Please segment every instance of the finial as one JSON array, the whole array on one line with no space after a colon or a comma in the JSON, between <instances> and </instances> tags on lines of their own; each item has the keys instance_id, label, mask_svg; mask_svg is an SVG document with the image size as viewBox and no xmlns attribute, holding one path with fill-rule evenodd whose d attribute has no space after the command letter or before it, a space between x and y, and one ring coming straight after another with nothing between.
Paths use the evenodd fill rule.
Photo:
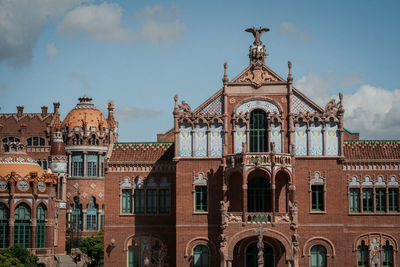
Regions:
<instances>
[{"instance_id":1,"label":"finial","mask_svg":"<svg viewBox=\"0 0 400 267\"><path fill-rule=\"evenodd\" d=\"M222 80L224 85L228 83L229 79L228 81L227 70L228 63L226 61L224 64L224 75Z\"/></svg>"},{"instance_id":2,"label":"finial","mask_svg":"<svg viewBox=\"0 0 400 267\"><path fill-rule=\"evenodd\" d=\"M293 80L292 73L291 71L292 65L291 61L288 61L288 65L289 71L287 80L288 82L292 82Z\"/></svg>"},{"instance_id":3,"label":"finial","mask_svg":"<svg viewBox=\"0 0 400 267\"><path fill-rule=\"evenodd\" d=\"M267 28L261 28L257 29L254 27L252 28L248 28L244 30L247 32L251 32L253 35L255 39L253 43L255 47L256 46L261 46L262 43L260 39L261 35L265 32L267 32L270 30Z\"/></svg>"},{"instance_id":4,"label":"finial","mask_svg":"<svg viewBox=\"0 0 400 267\"><path fill-rule=\"evenodd\" d=\"M175 104L174 107L174 113L180 112L179 111L178 96L178 95L177 93L174 97Z\"/></svg>"}]
</instances>

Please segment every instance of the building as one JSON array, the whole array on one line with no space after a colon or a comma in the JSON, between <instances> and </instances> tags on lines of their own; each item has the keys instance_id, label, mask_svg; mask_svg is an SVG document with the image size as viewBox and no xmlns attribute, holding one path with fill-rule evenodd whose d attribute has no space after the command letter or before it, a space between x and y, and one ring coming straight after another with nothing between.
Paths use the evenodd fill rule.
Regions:
<instances>
[{"instance_id":1,"label":"building","mask_svg":"<svg viewBox=\"0 0 400 267\"><path fill-rule=\"evenodd\" d=\"M173 129L159 135L156 143L114 143L112 154L108 161L105 178L105 266L225 266L310 266L314 267L333 266L399 266L398 243L400 239L399 187L400 141L359 140L358 135L347 131L343 124L345 109L341 94L338 103L333 99L324 107L320 107L294 87L290 61L286 80L267 67L266 60L267 52L259 37L269 29L246 29L254 35L255 40L249 50L249 66L233 79L228 79L226 63L224 67L223 87L193 111L184 100L180 105L175 95L173 112Z\"/></svg>"}]
</instances>

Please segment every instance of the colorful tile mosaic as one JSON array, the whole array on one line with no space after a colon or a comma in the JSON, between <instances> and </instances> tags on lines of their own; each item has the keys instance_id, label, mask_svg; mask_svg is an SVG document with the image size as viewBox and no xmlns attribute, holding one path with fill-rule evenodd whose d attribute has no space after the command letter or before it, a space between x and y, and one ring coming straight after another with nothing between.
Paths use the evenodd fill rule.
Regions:
<instances>
[{"instance_id":1,"label":"colorful tile mosaic","mask_svg":"<svg viewBox=\"0 0 400 267\"><path fill-rule=\"evenodd\" d=\"M145 143L115 143L114 146L113 151L119 150L126 151L160 151L158 150L166 151L174 144L171 142L147 142Z\"/></svg>"},{"instance_id":2,"label":"colorful tile mosaic","mask_svg":"<svg viewBox=\"0 0 400 267\"><path fill-rule=\"evenodd\" d=\"M292 110L291 110L293 114L303 113L308 112L312 113L316 111L311 107L309 103L307 103L305 99L304 99L299 95L295 93L294 92L291 98Z\"/></svg>"},{"instance_id":3,"label":"colorful tile mosaic","mask_svg":"<svg viewBox=\"0 0 400 267\"><path fill-rule=\"evenodd\" d=\"M220 94L210 103L201 110L200 113L202 115L208 114L213 115L217 114L221 115L223 106L222 104L223 102L223 96L224 95Z\"/></svg>"},{"instance_id":4,"label":"colorful tile mosaic","mask_svg":"<svg viewBox=\"0 0 400 267\"><path fill-rule=\"evenodd\" d=\"M374 149L375 148L381 148L385 149L388 148L395 149L399 149L400 147L400 140L347 140L343 142L343 145L348 148L354 149L359 148L370 148Z\"/></svg>"}]
</instances>

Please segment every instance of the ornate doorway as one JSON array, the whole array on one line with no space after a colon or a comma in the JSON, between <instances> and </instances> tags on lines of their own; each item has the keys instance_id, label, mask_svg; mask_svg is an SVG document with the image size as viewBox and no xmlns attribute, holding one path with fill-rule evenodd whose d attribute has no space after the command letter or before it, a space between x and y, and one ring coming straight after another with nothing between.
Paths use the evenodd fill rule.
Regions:
<instances>
[{"instance_id":1,"label":"ornate doorway","mask_svg":"<svg viewBox=\"0 0 400 267\"><path fill-rule=\"evenodd\" d=\"M246 250L245 263L245 267L257 267L258 259L258 253L257 242L254 242L249 245ZM267 267L274 267L274 254L273 249L269 244L264 242L264 247L263 251L264 259L264 266Z\"/></svg>"}]
</instances>

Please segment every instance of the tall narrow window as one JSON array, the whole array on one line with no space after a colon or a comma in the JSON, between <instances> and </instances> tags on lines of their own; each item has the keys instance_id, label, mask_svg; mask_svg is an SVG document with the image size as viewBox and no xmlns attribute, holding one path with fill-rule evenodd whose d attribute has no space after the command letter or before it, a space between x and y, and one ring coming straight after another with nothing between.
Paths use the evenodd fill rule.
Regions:
<instances>
[{"instance_id":1,"label":"tall narrow window","mask_svg":"<svg viewBox=\"0 0 400 267\"><path fill-rule=\"evenodd\" d=\"M389 243L387 240L386 243L383 247L383 267L392 267L394 266L393 255L393 248Z\"/></svg>"},{"instance_id":2,"label":"tall narrow window","mask_svg":"<svg viewBox=\"0 0 400 267\"><path fill-rule=\"evenodd\" d=\"M48 166L47 165L47 160L44 159L42 163L42 168L45 170L47 170Z\"/></svg>"},{"instance_id":3,"label":"tall narrow window","mask_svg":"<svg viewBox=\"0 0 400 267\"><path fill-rule=\"evenodd\" d=\"M31 236L30 227L30 222L31 216L30 209L27 204L22 203L15 209L15 213L14 218L15 216L14 229L14 245L20 245L25 248L29 248L30 246L30 234Z\"/></svg>"},{"instance_id":4,"label":"tall narrow window","mask_svg":"<svg viewBox=\"0 0 400 267\"><path fill-rule=\"evenodd\" d=\"M362 193L363 191L363 212L373 212L373 189L371 188L363 188Z\"/></svg>"},{"instance_id":5,"label":"tall narrow window","mask_svg":"<svg viewBox=\"0 0 400 267\"><path fill-rule=\"evenodd\" d=\"M122 213L132 213L132 190L130 189L123 189L122 192Z\"/></svg>"},{"instance_id":6,"label":"tall narrow window","mask_svg":"<svg viewBox=\"0 0 400 267\"><path fill-rule=\"evenodd\" d=\"M86 215L86 229L89 230L93 231L97 230L98 225L97 220L97 207L96 202L94 197L91 197L89 202L87 206Z\"/></svg>"},{"instance_id":7,"label":"tall narrow window","mask_svg":"<svg viewBox=\"0 0 400 267\"><path fill-rule=\"evenodd\" d=\"M160 189L159 192L159 213L169 213L170 207L170 198L169 189Z\"/></svg>"},{"instance_id":8,"label":"tall narrow window","mask_svg":"<svg viewBox=\"0 0 400 267\"><path fill-rule=\"evenodd\" d=\"M399 189L397 188L389 188L389 212L399 212Z\"/></svg>"},{"instance_id":9,"label":"tall narrow window","mask_svg":"<svg viewBox=\"0 0 400 267\"><path fill-rule=\"evenodd\" d=\"M208 201L207 190L207 186L195 186L195 211L198 212L207 212L208 210Z\"/></svg>"},{"instance_id":10,"label":"tall narrow window","mask_svg":"<svg viewBox=\"0 0 400 267\"><path fill-rule=\"evenodd\" d=\"M144 189L135 189L134 192L134 210L135 214L139 214L144 213Z\"/></svg>"},{"instance_id":11,"label":"tall narrow window","mask_svg":"<svg viewBox=\"0 0 400 267\"><path fill-rule=\"evenodd\" d=\"M104 203L102 206L101 217L100 215L101 223L101 227L100 225L101 229L104 229Z\"/></svg>"},{"instance_id":12,"label":"tall narrow window","mask_svg":"<svg viewBox=\"0 0 400 267\"><path fill-rule=\"evenodd\" d=\"M104 177L104 155L101 155L101 177Z\"/></svg>"},{"instance_id":13,"label":"tall narrow window","mask_svg":"<svg viewBox=\"0 0 400 267\"><path fill-rule=\"evenodd\" d=\"M44 248L45 246L45 230L46 208L41 204L40 204L37 209L37 213L36 218L37 216L36 229L36 248Z\"/></svg>"},{"instance_id":14,"label":"tall narrow window","mask_svg":"<svg viewBox=\"0 0 400 267\"><path fill-rule=\"evenodd\" d=\"M71 222L71 226L75 231L82 230L83 228L83 219L82 206L79 202L79 198L75 196L74 200L74 204L72 205Z\"/></svg>"},{"instance_id":15,"label":"tall narrow window","mask_svg":"<svg viewBox=\"0 0 400 267\"><path fill-rule=\"evenodd\" d=\"M322 185L312 185L311 188L311 197L312 211L324 211L324 186Z\"/></svg>"},{"instance_id":16,"label":"tall narrow window","mask_svg":"<svg viewBox=\"0 0 400 267\"><path fill-rule=\"evenodd\" d=\"M310 267L325 267L327 266L326 261L326 248L320 245L316 245L312 247L310 251Z\"/></svg>"},{"instance_id":17,"label":"tall narrow window","mask_svg":"<svg viewBox=\"0 0 400 267\"><path fill-rule=\"evenodd\" d=\"M72 162L72 177L79 177L83 176L83 154L78 152L74 153L73 153L71 158Z\"/></svg>"},{"instance_id":18,"label":"tall narrow window","mask_svg":"<svg viewBox=\"0 0 400 267\"><path fill-rule=\"evenodd\" d=\"M139 252L139 247L137 246L129 246L128 249L128 267L135 267L140 266L139 263L139 257L140 253Z\"/></svg>"},{"instance_id":19,"label":"tall narrow window","mask_svg":"<svg viewBox=\"0 0 400 267\"><path fill-rule=\"evenodd\" d=\"M7 248L9 245L9 220L9 211L5 204L1 203L0 204L0 248Z\"/></svg>"},{"instance_id":20,"label":"tall narrow window","mask_svg":"<svg viewBox=\"0 0 400 267\"><path fill-rule=\"evenodd\" d=\"M87 176L92 177L97 177L98 175L98 155L97 153L89 152L86 157L87 165Z\"/></svg>"},{"instance_id":21,"label":"tall narrow window","mask_svg":"<svg viewBox=\"0 0 400 267\"><path fill-rule=\"evenodd\" d=\"M368 267L368 247L366 246L364 241L362 241L361 245L357 247L357 267Z\"/></svg>"},{"instance_id":22,"label":"tall narrow window","mask_svg":"<svg viewBox=\"0 0 400 267\"><path fill-rule=\"evenodd\" d=\"M360 189L358 188L350 188L349 199L349 206L350 212L354 212L355 213L360 212Z\"/></svg>"},{"instance_id":23,"label":"tall narrow window","mask_svg":"<svg viewBox=\"0 0 400 267\"><path fill-rule=\"evenodd\" d=\"M195 247L193 251L193 267L208 267L209 265L209 252L208 247L207 247L203 245L199 245Z\"/></svg>"},{"instance_id":24,"label":"tall narrow window","mask_svg":"<svg viewBox=\"0 0 400 267\"><path fill-rule=\"evenodd\" d=\"M266 113L262 110L258 109L251 111L250 118L250 152L266 152L267 150L268 141L267 132L267 124Z\"/></svg>"},{"instance_id":25,"label":"tall narrow window","mask_svg":"<svg viewBox=\"0 0 400 267\"><path fill-rule=\"evenodd\" d=\"M157 190L155 189L148 189L146 192L146 212L149 213L157 213Z\"/></svg>"},{"instance_id":26,"label":"tall narrow window","mask_svg":"<svg viewBox=\"0 0 400 267\"><path fill-rule=\"evenodd\" d=\"M271 211L270 198L270 184L266 179L262 178L255 178L248 182L248 211L251 212L266 212Z\"/></svg>"},{"instance_id":27,"label":"tall narrow window","mask_svg":"<svg viewBox=\"0 0 400 267\"><path fill-rule=\"evenodd\" d=\"M375 191L376 210L376 212L385 212L386 210L386 188L376 188Z\"/></svg>"}]
</instances>

